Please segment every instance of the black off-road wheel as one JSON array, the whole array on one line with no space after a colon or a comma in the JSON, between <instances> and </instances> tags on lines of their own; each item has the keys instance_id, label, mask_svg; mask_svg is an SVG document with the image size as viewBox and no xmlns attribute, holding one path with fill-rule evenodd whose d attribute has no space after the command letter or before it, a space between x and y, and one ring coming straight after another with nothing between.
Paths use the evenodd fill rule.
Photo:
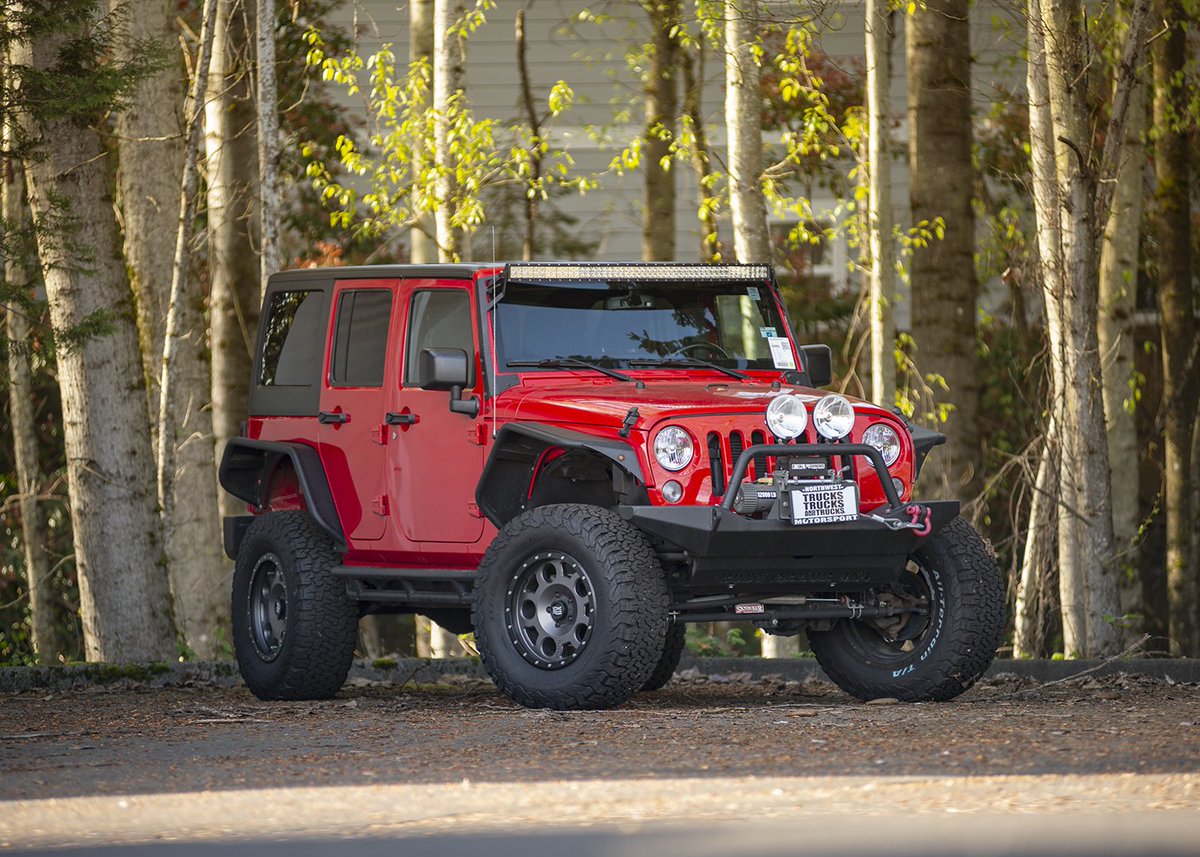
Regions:
<instances>
[{"instance_id":1,"label":"black off-road wheel","mask_svg":"<svg viewBox=\"0 0 1200 857\"><path fill-rule=\"evenodd\" d=\"M663 651L651 675L641 687L641 691L654 691L662 688L670 681L679 665L685 647L686 627L683 623L673 622L668 628Z\"/></svg>"},{"instance_id":2,"label":"black off-road wheel","mask_svg":"<svg viewBox=\"0 0 1200 857\"><path fill-rule=\"evenodd\" d=\"M648 681L663 651L667 630L668 593L661 565L641 533L613 512L594 506L563 504L537 508L519 516L504 526L487 551L476 576L472 617L480 659L497 686L506 696L527 707L563 710L612 708L626 701Z\"/></svg>"},{"instance_id":3,"label":"black off-road wheel","mask_svg":"<svg viewBox=\"0 0 1200 857\"><path fill-rule=\"evenodd\" d=\"M980 536L968 522L958 516L939 531L926 538L910 558L899 582L877 593L880 601L922 606L922 613L889 622L842 619L825 632L809 632L809 644L825 672L840 688L860 699L893 698L903 701L946 701L969 689L988 668L1001 641L1004 623L1004 593L996 563Z\"/></svg>"},{"instance_id":4,"label":"black off-road wheel","mask_svg":"<svg viewBox=\"0 0 1200 857\"><path fill-rule=\"evenodd\" d=\"M304 512L276 512L258 517L247 531L240 548L233 577L232 620L235 653L243 677L250 690L262 700L330 699L342 687L349 670L357 641L358 604L347 595L345 584L330 572L341 561L328 535Z\"/></svg>"}]
</instances>

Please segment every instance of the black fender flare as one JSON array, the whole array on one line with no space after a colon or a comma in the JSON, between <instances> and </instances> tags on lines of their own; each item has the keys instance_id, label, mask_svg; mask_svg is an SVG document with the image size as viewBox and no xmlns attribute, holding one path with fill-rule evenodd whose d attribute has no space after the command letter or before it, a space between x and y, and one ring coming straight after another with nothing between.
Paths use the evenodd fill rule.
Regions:
<instances>
[{"instance_id":1,"label":"black fender flare","mask_svg":"<svg viewBox=\"0 0 1200 857\"><path fill-rule=\"evenodd\" d=\"M559 427L536 423L509 423L500 428L476 489L476 504L489 521L499 528L525 510L526 494L535 469L547 449L585 450L607 459L613 465L614 481L621 474L626 492L644 490L645 478L636 454L630 444L620 440L598 437Z\"/></svg>"},{"instance_id":2,"label":"black fender flare","mask_svg":"<svg viewBox=\"0 0 1200 857\"><path fill-rule=\"evenodd\" d=\"M232 438L225 446L219 470L219 482L226 491L259 511L265 507L270 479L281 461L287 459L294 470L309 513L316 523L333 538L335 548L339 551L346 550L346 542L322 462L316 449L303 443L274 442L244 438ZM236 553L236 545L226 545L227 552L232 546Z\"/></svg>"}]
</instances>

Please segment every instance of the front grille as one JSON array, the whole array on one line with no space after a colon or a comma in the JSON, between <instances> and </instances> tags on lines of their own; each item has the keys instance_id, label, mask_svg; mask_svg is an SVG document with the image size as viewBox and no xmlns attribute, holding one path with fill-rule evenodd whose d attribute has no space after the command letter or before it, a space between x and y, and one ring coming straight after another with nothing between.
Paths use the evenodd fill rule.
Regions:
<instances>
[{"instance_id":1,"label":"front grille","mask_svg":"<svg viewBox=\"0 0 1200 857\"><path fill-rule=\"evenodd\" d=\"M735 430L724 436L717 432L709 432L706 439L712 483L712 492L714 496L723 496L737 460L748 445L763 445L771 442L762 430L755 430L750 433L750 441L747 445L743 432ZM770 476L774 465L774 459L764 454L759 454L754 456L745 478L752 481ZM807 437L802 435L796 442L802 444L808 442Z\"/></svg>"}]
</instances>

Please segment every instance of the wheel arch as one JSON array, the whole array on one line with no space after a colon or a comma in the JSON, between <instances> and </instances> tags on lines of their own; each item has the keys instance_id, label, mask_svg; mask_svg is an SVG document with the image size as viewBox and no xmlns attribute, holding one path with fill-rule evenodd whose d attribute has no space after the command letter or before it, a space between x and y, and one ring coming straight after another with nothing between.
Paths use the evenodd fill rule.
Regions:
<instances>
[{"instance_id":1,"label":"wheel arch","mask_svg":"<svg viewBox=\"0 0 1200 857\"><path fill-rule=\"evenodd\" d=\"M636 454L631 445L623 441L596 437L567 429L535 423L512 423L504 426L499 432L476 489L476 504L489 520L499 529L529 507L537 477L563 458L578 462L589 461L607 472L614 497L623 502L645 501L645 479ZM547 502L562 502L551 496ZM554 450L562 451L551 458Z\"/></svg>"},{"instance_id":2,"label":"wheel arch","mask_svg":"<svg viewBox=\"0 0 1200 857\"><path fill-rule=\"evenodd\" d=\"M245 438L232 438L226 445L219 470L219 483L231 495L247 503L257 512L265 511L270 501L269 492L275 475L286 467L294 473L308 513L319 526L331 536L337 551L345 551L345 539L331 491L319 455L315 449L305 444L256 440ZM226 544L227 554L231 549L235 556L245 527L234 528L234 544Z\"/></svg>"}]
</instances>

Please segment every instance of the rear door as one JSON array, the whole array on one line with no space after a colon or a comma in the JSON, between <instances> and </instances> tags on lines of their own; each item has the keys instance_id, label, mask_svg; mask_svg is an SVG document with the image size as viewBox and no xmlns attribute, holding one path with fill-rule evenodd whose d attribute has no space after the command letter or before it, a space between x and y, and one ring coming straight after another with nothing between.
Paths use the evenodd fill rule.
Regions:
<instances>
[{"instance_id":1,"label":"rear door","mask_svg":"<svg viewBox=\"0 0 1200 857\"><path fill-rule=\"evenodd\" d=\"M483 395L479 356L476 299L470 281L414 280L403 282L399 293L406 309L405 336L402 377L391 410L398 428L392 448L392 493L396 500L395 518L405 537L413 541L440 543L475 543L482 537L484 521L475 504L475 490L484 462L484 419L449 411L450 392L421 390L419 355L423 347L463 348L473 373L463 397Z\"/></svg>"},{"instance_id":2,"label":"rear door","mask_svg":"<svg viewBox=\"0 0 1200 857\"><path fill-rule=\"evenodd\" d=\"M345 533L352 542L371 541L382 538L390 511L386 485L386 445L390 436L385 423L385 389L395 382L398 348L391 346L389 333L396 304L395 281L373 280L346 280L335 283L329 333L329 345L322 386L318 428L319 450Z\"/></svg>"}]
</instances>

